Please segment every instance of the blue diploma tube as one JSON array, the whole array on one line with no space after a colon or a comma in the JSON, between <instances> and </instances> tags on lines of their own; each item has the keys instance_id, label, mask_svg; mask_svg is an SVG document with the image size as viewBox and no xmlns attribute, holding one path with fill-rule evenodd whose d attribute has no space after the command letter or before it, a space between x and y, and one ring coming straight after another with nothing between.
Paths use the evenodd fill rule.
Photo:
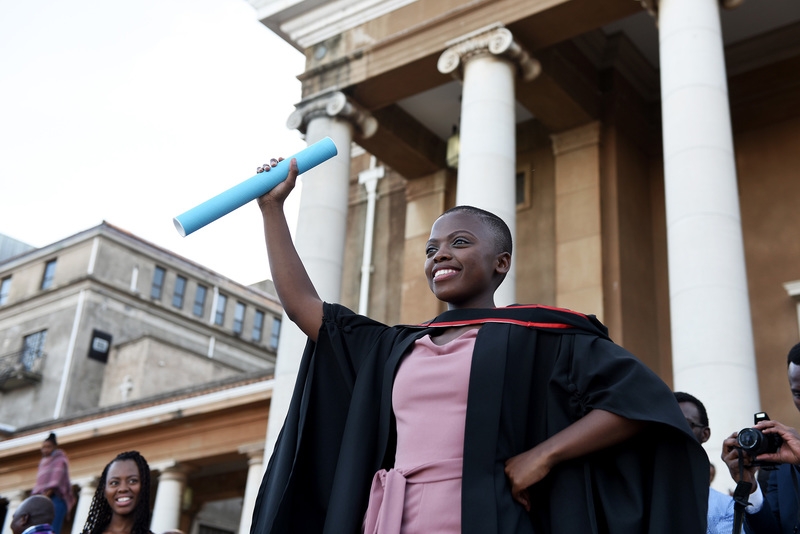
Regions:
<instances>
[{"instance_id":1,"label":"blue diploma tube","mask_svg":"<svg viewBox=\"0 0 800 534\"><path fill-rule=\"evenodd\" d=\"M288 175L291 158L296 158L299 174L304 172L335 156L338 152L334 142L327 137L311 145L294 155L280 162L268 172L259 173L241 183L189 210L173 219L174 224L180 235L184 237L266 193L284 180Z\"/></svg>"}]
</instances>

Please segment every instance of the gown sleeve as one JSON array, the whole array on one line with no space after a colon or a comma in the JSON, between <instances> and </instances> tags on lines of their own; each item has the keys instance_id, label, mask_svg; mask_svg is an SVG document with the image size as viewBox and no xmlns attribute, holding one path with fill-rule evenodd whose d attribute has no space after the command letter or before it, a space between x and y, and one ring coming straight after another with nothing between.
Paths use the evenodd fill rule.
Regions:
<instances>
[{"instance_id":1,"label":"gown sleeve","mask_svg":"<svg viewBox=\"0 0 800 534\"><path fill-rule=\"evenodd\" d=\"M256 502L251 530L251 534L264 534L274 532L326 532L337 514L344 513L336 503L342 499L342 486L346 487L352 477L340 457L344 437L363 436L365 455L376 428L381 371L381 359L391 346L395 329L355 313L340 305L324 303L323 322L316 343L308 341L299 366L297 379L287 415L263 479ZM354 416L350 412L357 409L361 411ZM349 446L348 455L354 454Z\"/></svg>"}]
</instances>

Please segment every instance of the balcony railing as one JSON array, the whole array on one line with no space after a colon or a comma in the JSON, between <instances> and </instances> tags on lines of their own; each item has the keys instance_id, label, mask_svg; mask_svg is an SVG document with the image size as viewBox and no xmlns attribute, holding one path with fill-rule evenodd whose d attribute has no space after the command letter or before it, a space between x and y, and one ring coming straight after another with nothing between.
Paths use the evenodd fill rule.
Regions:
<instances>
[{"instance_id":1,"label":"balcony railing","mask_svg":"<svg viewBox=\"0 0 800 534\"><path fill-rule=\"evenodd\" d=\"M42 378L42 369L46 354L40 351L23 350L16 352L0 356L0 391L8 391L40 382Z\"/></svg>"}]
</instances>

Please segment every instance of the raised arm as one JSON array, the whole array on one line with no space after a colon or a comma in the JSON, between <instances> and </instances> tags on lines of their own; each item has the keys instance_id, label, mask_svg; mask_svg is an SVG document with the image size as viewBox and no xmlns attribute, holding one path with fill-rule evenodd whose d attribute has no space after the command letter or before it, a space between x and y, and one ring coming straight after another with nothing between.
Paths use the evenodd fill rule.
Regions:
<instances>
[{"instance_id":1,"label":"raised arm","mask_svg":"<svg viewBox=\"0 0 800 534\"><path fill-rule=\"evenodd\" d=\"M316 291L294 246L284 213L284 202L295 186L298 172L296 159L292 159L287 179L257 200L262 213L269 264L277 294L288 317L311 339L315 342L322 323L323 311L323 303ZM264 170L268 172L271 167L266 164Z\"/></svg>"},{"instance_id":2,"label":"raised arm","mask_svg":"<svg viewBox=\"0 0 800 534\"><path fill-rule=\"evenodd\" d=\"M530 503L526 489L543 479L551 469L561 462L579 457L603 449L621 442L633 436L641 430L645 423L628 419L604 410L596 409L544 441L535 447L506 461L505 472L511 483L512 496L529 511Z\"/></svg>"}]
</instances>

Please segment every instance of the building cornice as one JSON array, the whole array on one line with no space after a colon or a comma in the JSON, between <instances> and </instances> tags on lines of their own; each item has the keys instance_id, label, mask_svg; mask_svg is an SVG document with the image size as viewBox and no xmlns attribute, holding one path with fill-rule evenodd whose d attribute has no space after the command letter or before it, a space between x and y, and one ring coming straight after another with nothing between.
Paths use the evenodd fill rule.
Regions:
<instances>
[{"instance_id":1,"label":"building cornice","mask_svg":"<svg viewBox=\"0 0 800 534\"><path fill-rule=\"evenodd\" d=\"M43 426L38 430L19 437L0 441L0 455L7 456L37 450L50 431L57 428L59 441L63 444L120 432L164 422L168 420L203 414L265 400L271 397L274 384L274 379L266 379L242 385L153 405L122 411L104 416L92 417L70 424L60 420L49 426Z\"/></svg>"},{"instance_id":2,"label":"building cornice","mask_svg":"<svg viewBox=\"0 0 800 534\"><path fill-rule=\"evenodd\" d=\"M414 2L415 0L336 0L331 2L309 1L300 1L268 2L256 0L250 0L250 4L256 9L256 15L260 21L301 51L327 40Z\"/></svg>"}]
</instances>

